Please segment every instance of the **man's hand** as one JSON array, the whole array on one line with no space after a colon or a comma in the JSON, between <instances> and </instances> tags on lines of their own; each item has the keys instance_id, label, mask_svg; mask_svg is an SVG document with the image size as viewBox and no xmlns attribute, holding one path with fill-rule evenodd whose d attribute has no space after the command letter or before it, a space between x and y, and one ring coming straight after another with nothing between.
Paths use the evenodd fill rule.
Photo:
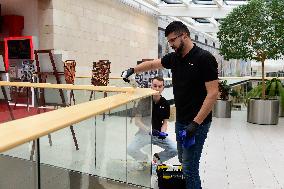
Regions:
<instances>
[{"instance_id":1,"label":"man's hand","mask_svg":"<svg viewBox=\"0 0 284 189\"><path fill-rule=\"evenodd\" d=\"M161 133L157 130L156 129L152 129L152 135L155 136L159 136L160 134Z\"/></svg>"},{"instance_id":2,"label":"man's hand","mask_svg":"<svg viewBox=\"0 0 284 189\"><path fill-rule=\"evenodd\" d=\"M160 132L159 136L158 137L158 138L163 140L164 139L168 136L168 134L164 132Z\"/></svg>"},{"instance_id":3,"label":"man's hand","mask_svg":"<svg viewBox=\"0 0 284 189\"><path fill-rule=\"evenodd\" d=\"M188 148L195 144L195 139L194 135L193 137L187 137L187 133L186 130L182 130L178 132L180 133L179 134L178 137L179 135L179 140L181 141L184 148Z\"/></svg>"},{"instance_id":4,"label":"man's hand","mask_svg":"<svg viewBox=\"0 0 284 189\"><path fill-rule=\"evenodd\" d=\"M183 141L185 139L186 135L186 130L180 130L179 133L178 138L179 136L179 140Z\"/></svg>"},{"instance_id":5,"label":"man's hand","mask_svg":"<svg viewBox=\"0 0 284 189\"><path fill-rule=\"evenodd\" d=\"M187 126L186 131L186 137L190 138L195 135L195 134L197 130L200 125L194 121L193 121Z\"/></svg>"},{"instance_id":6,"label":"man's hand","mask_svg":"<svg viewBox=\"0 0 284 189\"><path fill-rule=\"evenodd\" d=\"M156 136L160 139L164 139L169 135L167 133L158 131L159 130L153 129L152 130L152 135L155 136Z\"/></svg>"},{"instance_id":7,"label":"man's hand","mask_svg":"<svg viewBox=\"0 0 284 189\"><path fill-rule=\"evenodd\" d=\"M134 75L134 68L130 68L122 72L121 77L122 77L124 81L129 83L131 81L128 79L133 73Z\"/></svg>"}]
</instances>

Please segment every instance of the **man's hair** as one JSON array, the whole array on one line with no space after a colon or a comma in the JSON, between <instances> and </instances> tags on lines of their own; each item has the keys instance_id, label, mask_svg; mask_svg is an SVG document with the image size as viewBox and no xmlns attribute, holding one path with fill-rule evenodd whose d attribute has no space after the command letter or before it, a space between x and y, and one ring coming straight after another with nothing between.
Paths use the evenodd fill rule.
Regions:
<instances>
[{"instance_id":1,"label":"man's hair","mask_svg":"<svg viewBox=\"0 0 284 189\"><path fill-rule=\"evenodd\" d=\"M190 37L190 33L189 30L185 24L184 24L180 21L174 21L172 22L166 27L165 32L165 37L166 37L170 34L174 32L174 33L178 35L178 34L185 33L189 36L187 37Z\"/></svg>"},{"instance_id":2,"label":"man's hair","mask_svg":"<svg viewBox=\"0 0 284 189\"><path fill-rule=\"evenodd\" d=\"M155 79L159 81L162 81L164 86L164 79L162 77L156 76L155 77L151 79L151 81L152 83L154 79L155 81Z\"/></svg>"}]
</instances>

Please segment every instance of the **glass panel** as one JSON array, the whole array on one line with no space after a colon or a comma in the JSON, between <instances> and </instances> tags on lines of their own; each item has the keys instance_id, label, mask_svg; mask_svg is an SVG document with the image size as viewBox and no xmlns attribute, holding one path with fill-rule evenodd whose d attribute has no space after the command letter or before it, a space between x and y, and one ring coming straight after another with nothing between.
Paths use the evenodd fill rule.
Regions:
<instances>
[{"instance_id":1,"label":"glass panel","mask_svg":"<svg viewBox=\"0 0 284 189\"><path fill-rule=\"evenodd\" d=\"M11 120L14 119L13 111L11 106L9 106L8 98L9 100L10 98L9 91L9 87L7 87L1 86L0 89L0 123L6 122Z\"/></svg>"},{"instance_id":2,"label":"glass panel","mask_svg":"<svg viewBox=\"0 0 284 189\"><path fill-rule=\"evenodd\" d=\"M75 83L74 81L75 85L92 85L91 81L91 77L92 76L88 77L87 76L83 78L79 77L81 78L76 77L75 79Z\"/></svg>"},{"instance_id":3,"label":"glass panel","mask_svg":"<svg viewBox=\"0 0 284 189\"><path fill-rule=\"evenodd\" d=\"M121 181L126 182L126 120L127 122L126 115L126 110L125 105L112 110L111 113L107 113L104 119L104 115L100 115L96 117L96 172L98 176L106 177L109 178Z\"/></svg>"},{"instance_id":4,"label":"glass panel","mask_svg":"<svg viewBox=\"0 0 284 189\"><path fill-rule=\"evenodd\" d=\"M135 125L132 117L133 111L139 103L137 101L135 106L131 103L121 106L110 111L92 118L73 125L74 132L78 143L79 150L76 149L70 128L66 128L51 134L52 146L50 146L49 139L47 136L41 138L41 162L50 165L99 176L130 183L146 186L150 186L151 149L151 138L148 132L144 139L148 145L143 148L143 149L149 158L144 160L143 162L128 158L127 151L128 142L134 138L138 129ZM148 123L150 123L151 105L151 99L147 99L148 104L147 109L143 110L146 114L143 113L143 119L147 119ZM82 101L88 101L89 96L82 93L81 97ZM128 135L127 128L127 123L132 122L129 126L131 131ZM141 164L146 166L143 170L136 166ZM140 174L139 171L142 171L142 180L138 174ZM151 130L151 125L147 124L149 130ZM76 91L79 93L85 91Z\"/></svg>"},{"instance_id":5,"label":"glass panel","mask_svg":"<svg viewBox=\"0 0 284 189\"><path fill-rule=\"evenodd\" d=\"M41 113L48 111L55 110L58 106L62 106L62 102L59 91L58 89L39 89L34 90L33 88L21 87L3 87L2 85L0 93L0 115L1 113L0 123L16 119L18 119ZM37 108L37 96L40 100L40 104L45 106L45 108L41 107L42 108ZM62 91L63 96L66 102L68 102L67 92L63 90ZM37 94L34 92L37 90Z\"/></svg>"},{"instance_id":6,"label":"glass panel","mask_svg":"<svg viewBox=\"0 0 284 189\"><path fill-rule=\"evenodd\" d=\"M69 95L70 91L62 90L63 98L65 101L66 105L63 105L59 90L57 89L36 89L38 95L33 95L32 99L35 103L27 105L27 103L20 101L20 97L15 106L15 102L11 101L9 96L9 108L5 100L3 105L2 103L1 105L2 108L4 105L4 112L0 112L5 114L6 120L2 121L2 122L11 120L12 115L14 119L18 119L34 115L40 114L58 109L67 105L69 101ZM35 153L34 149L33 142L29 142L19 146L5 152L3 154L28 160L35 160L34 153ZM52 142L53 142L51 135L41 138L47 145L49 148L53 146ZM36 98L40 99L40 105L38 108L38 100Z\"/></svg>"},{"instance_id":7,"label":"glass panel","mask_svg":"<svg viewBox=\"0 0 284 189\"><path fill-rule=\"evenodd\" d=\"M85 120L79 123L73 125L73 129L70 127L60 130L51 134L52 146L50 146L49 139L48 137L42 137L40 142L41 148L41 162L45 164L73 170L93 174L95 174L95 150L96 146L95 131L95 118L90 118L92 119ZM74 138L75 135L76 140L79 150L76 150L76 144ZM73 131L75 132L73 137Z\"/></svg>"},{"instance_id":8,"label":"glass panel","mask_svg":"<svg viewBox=\"0 0 284 189\"><path fill-rule=\"evenodd\" d=\"M93 100L103 98L109 96L111 96L119 93L115 92L107 92L107 93L96 91L89 91L75 90L74 93L76 97L76 101L78 101L78 103L85 102L88 100ZM92 85L91 82L91 76L90 78L86 77L88 78L75 78L75 85ZM118 86L116 85L110 85L110 82L108 86Z\"/></svg>"},{"instance_id":9,"label":"glass panel","mask_svg":"<svg viewBox=\"0 0 284 189\"><path fill-rule=\"evenodd\" d=\"M229 93L229 100L231 100L232 104L232 111L246 111L247 107L246 102L246 97L249 92L258 85L261 84L261 79L251 79L243 78L239 77L241 78L233 78L235 79L227 78L223 78L220 80L226 80L228 85L230 85L231 89ZM268 94L267 90L266 92L266 96ZM283 80L280 81L283 83Z\"/></svg>"},{"instance_id":10,"label":"glass panel","mask_svg":"<svg viewBox=\"0 0 284 189\"><path fill-rule=\"evenodd\" d=\"M112 110L83 121L74 125L40 138L42 178L42 187L49 187L53 176L65 178L64 181L66 186L70 184L70 188L76 186L70 182L73 175L71 171L61 171L57 168L62 168L88 174L143 186L150 187L152 151L151 144L151 137L149 133L151 130L151 107L152 103L151 98L141 100L123 105ZM15 109L12 108L12 112L16 119L58 109L63 107L62 98L63 97L67 106L74 103L71 91L63 90L60 93L58 89L45 89L43 90L38 90L38 98L41 96L40 107L38 108L31 105L21 104L17 105ZM2 156L12 158L23 161L31 166L36 159L33 141L4 152ZM91 91L73 91L75 99L75 104L86 102L90 100ZM111 93L95 92L95 97L92 96L91 100L113 95L118 93ZM146 158L140 159L133 156L133 150L140 150L140 145ZM138 117L142 120L148 132L141 132L136 124ZM6 119L2 121L9 121L7 116L9 115L8 106L0 110L5 113ZM31 183L30 179L35 175L32 171L31 175L27 174L27 178L25 182ZM10 103L10 108L14 105ZM24 187L28 189L34 187ZM142 144L138 143L143 140ZM0 106L5 106L5 103Z\"/></svg>"},{"instance_id":11,"label":"glass panel","mask_svg":"<svg viewBox=\"0 0 284 189\"><path fill-rule=\"evenodd\" d=\"M152 98L148 97L140 100L135 101L132 103L128 103L127 107L127 111L129 119L127 121L127 182L130 183L147 187L151 187L151 169L152 155L151 134L150 136L151 128L151 114Z\"/></svg>"},{"instance_id":12,"label":"glass panel","mask_svg":"<svg viewBox=\"0 0 284 189\"><path fill-rule=\"evenodd\" d=\"M27 161L23 159L14 157L8 155L4 155L7 153L1 153L0 156L0 188L6 189L11 188L19 189L22 188L35 189L36 187L36 166L35 162L29 161ZM18 147L20 149L29 145L25 144ZM26 148L27 152L28 148Z\"/></svg>"}]
</instances>

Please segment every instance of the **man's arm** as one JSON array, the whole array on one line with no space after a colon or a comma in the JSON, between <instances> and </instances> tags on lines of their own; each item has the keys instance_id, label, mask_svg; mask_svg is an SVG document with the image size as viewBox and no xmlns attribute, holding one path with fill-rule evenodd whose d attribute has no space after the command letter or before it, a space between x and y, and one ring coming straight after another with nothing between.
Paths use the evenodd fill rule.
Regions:
<instances>
[{"instance_id":1,"label":"man's arm","mask_svg":"<svg viewBox=\"0 0 284 189\"><path fill-rule=\"evenodd\" d=\"M154 59L156 60L147 61L143 62L140 64L134 67L134 73L138 73L146 71L159 69L163 68L163 67L161 63L161 59Z\"/></svg>"},{"instance_id":2,"label":"man's arm","mask_svg":"<svg viewBox=\"0 0 284 189\"><path fill-rule=\"evenodd\" d=\"M194 119L195 122L199 124L201 124L213 108L214 105L217 99L218 95L218 80L212 80L214 81L205 82L206 89L207 91L207 95L204 101L202 106L197 115Z\"/></svg>"}]
</instances>

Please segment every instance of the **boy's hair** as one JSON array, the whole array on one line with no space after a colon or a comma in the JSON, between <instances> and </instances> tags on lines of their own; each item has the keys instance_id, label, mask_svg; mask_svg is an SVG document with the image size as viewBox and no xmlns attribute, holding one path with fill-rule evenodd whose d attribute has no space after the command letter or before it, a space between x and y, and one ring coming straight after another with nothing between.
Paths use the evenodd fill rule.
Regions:
<instances>
[{"instance_id":1,"label":"boy's hair","mask_svg":"<svg viewBox=\"0 0 284 189\"><path fill-rule=\"evenodd\" d=\"M172 22L166 27L165 32L165 37L166 37L170 34L174 32L174 33L178 35L182 33L186 33L188 36L189 38L190 36L190 32L186 25L184 24L180 21L174 21Z\"/></svg>"},{"instance_id":2,"label":"boy's hair","mask_svg":"<svg viewBox=\"0 0 284 189\"><path fill-rule=\"evenodd\" d=\"M155 77L151 79L151 81L152 83L154 79L155 81L155 79L159 81L162 81L164 86L164 79L162 77L156 76Z\"/></svg>"}]
</instances>

